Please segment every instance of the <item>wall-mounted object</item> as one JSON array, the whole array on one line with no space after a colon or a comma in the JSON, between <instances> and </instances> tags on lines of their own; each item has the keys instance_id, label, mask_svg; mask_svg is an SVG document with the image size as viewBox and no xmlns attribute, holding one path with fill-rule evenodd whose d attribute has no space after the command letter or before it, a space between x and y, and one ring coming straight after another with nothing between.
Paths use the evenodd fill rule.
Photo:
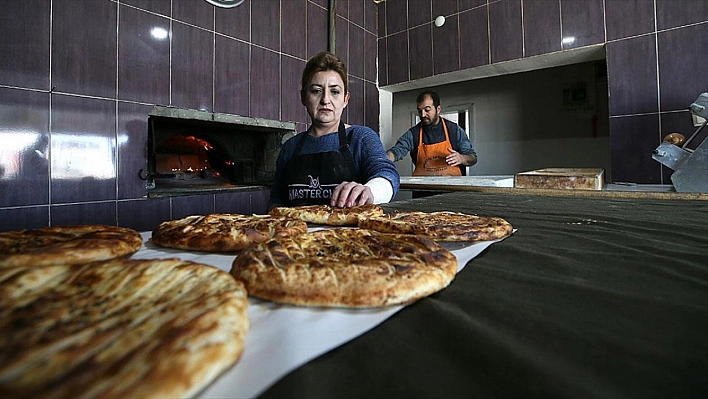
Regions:
<instances>
[{"instance_id":1,"label":"wall-mounted object","mask_svg":"<svg viewBox=\"0 0 708 399\"><path fill-rule=\"evenodd\" d=\"M437 27L441 27L444 25L445 21L445 17L441 15L437 17L436 17L434 21L435 26Z\"/></svg>"},{"instance_id":2,"label":"wall-mounted object","mask_svg":"<svg viewBox=\"0 0 708 399\"><path fill-rule=\"evenodd\" d=\"M671 180L677 192L708 192L708 137L693 150L688 145L701 131L705 127L708 116L708 92L703 92L688 108L692 115L704 119L696 131L687 139L675 139L678 135L674 133L667 135L663 142L653 151L652 158L667 167L676 171L671 176Z\"/></svg>"},{"instance_id":3,"label":"wall-mounted object","mask_svg":"<svg viewBox=\"0 0 708 399\"><path fill-rule=\"evenodd\" d=\"M204 0L211 4L217 7L226 8L233 8L238 6L242 4L245 0Z\"/></svg>"}]
</instances>

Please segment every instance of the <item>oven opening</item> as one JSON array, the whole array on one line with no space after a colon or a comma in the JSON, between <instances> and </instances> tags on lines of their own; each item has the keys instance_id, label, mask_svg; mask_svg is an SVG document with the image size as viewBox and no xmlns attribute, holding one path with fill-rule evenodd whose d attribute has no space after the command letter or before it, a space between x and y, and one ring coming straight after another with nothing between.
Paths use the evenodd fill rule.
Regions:
<instances>
[{"instance_id":1,"label":"oven opening","mask_svg":"<svg viewBox=\"0 0 708 399\"><path fill-rule=\"evenodd\" d=\"M216 190L222 191L247 187L273 185L276 159L285 140L295 134L295 123L244 117L234 115L210 113L201 111L156 106L148 115L148 195L154 194L167 195L173 191L175 195L187 193L192 194Z\"/></svg>"}]
</instances>

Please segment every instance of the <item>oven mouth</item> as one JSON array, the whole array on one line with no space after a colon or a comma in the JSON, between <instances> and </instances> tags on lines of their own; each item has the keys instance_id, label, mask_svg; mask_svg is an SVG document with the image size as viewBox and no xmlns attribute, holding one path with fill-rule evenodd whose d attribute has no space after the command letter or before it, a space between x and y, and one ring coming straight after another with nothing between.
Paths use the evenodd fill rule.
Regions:
<instances>
[{"instance_id":1,"label":"oven mouth","mask_svg":"<svg viewBox=\"0 0 708 399\"><path fill-rule=\"evenodd\" d=\"M214 191L226 191L265 186L272 186L275 174L275 163L283 143L295 134L295 123L170 107L155 106L148 115L148 167L147 180L148 196L196 194Z\"/></svg>"}]
</instances>

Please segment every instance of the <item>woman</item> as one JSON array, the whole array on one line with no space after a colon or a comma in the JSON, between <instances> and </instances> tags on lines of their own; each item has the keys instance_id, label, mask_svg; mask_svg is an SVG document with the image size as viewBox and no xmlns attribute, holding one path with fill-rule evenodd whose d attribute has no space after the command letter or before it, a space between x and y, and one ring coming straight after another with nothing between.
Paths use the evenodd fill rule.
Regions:
<instances>
[{"instance_id":1,"label":"woman","mask_svg":"<svg viewBox=\"0 0 708 399\"><path fill-rule=\"evenodd\" d=\"M346 66L339 58L329 52L322 52L311 58L307 63L302 75L301 101L306 108L311 120L311 127L305 132L297 135L284 143L276 164L275 183L271 191L270 207L322 204L340 207L389 202L399 190L400 178L394 165L387 157L378 135L366 126L346 125L341 121L341 115L349 100Z\"/></svg>"}]
</instances>

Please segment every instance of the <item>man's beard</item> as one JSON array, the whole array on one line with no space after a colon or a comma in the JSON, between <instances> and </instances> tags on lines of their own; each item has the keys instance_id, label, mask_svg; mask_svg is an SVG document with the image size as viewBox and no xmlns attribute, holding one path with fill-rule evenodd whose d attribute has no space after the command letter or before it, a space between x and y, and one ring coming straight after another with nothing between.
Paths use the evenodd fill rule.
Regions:
<instances>
[{"instance_id":1,"label":"man's beard","mask_svg":"<svg viewBox=\"0 0 708 399\"><path fill-rule=\"evenodd\" d=\"M422 119L421 120L422 124L428 126L432 126L438 124L440 120L438 115L435 115L435 116L429 119L426 118Z\"/></svg>"}]
</instances>

